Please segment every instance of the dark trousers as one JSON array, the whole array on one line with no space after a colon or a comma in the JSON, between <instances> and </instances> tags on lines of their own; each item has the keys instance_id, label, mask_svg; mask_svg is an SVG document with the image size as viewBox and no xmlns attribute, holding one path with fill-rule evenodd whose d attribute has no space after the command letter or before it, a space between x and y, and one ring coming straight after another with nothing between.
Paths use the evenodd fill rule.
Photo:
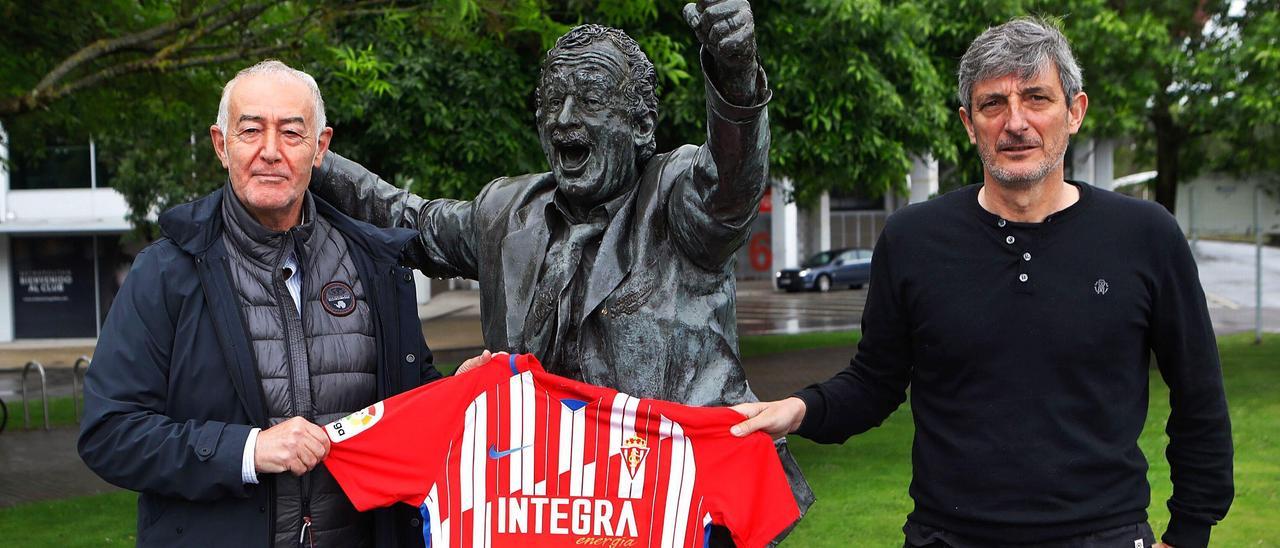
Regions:
<instances>
[{"instance_id":1,"label":"dark trousers","mask_svg":"<svg viewBox=\"0 0 1280 548\"><path fill-rule=\"evenodd\" d=\"M712 525L708 548L733 548L735 545L728 529L717 525Z\"/></svg>"},{"instance_id":2,"label":"dark trousers","mask_svg":"<svg viewBox=\"0 0 1280 548\"><path fill-rule=\"evenodd\" d=\"M1156 540L1151 528L1146 522L1132 524L1089 533L1077 536L1040 543L1002 543L970 538L948 531L909 520L903 527L905 537L904 548L1027 548L1033 546L1039 548L1149 548L1155 544Z\"/></svg>"}]
</instances>

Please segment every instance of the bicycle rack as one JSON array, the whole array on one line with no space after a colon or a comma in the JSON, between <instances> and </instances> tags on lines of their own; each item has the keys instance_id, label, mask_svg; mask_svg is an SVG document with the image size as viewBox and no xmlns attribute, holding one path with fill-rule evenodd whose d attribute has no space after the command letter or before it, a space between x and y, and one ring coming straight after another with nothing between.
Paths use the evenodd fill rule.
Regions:
<instances>
[{"instance_id":1,"label":"bicycle rack","mask_svg":"<svg viewBox=\"0 0 1280 548\"><path fill-rule=\"evenodd\" d=\"M72 392L73 414L77 423L80 423L80 403L77 398L83 399L83 395L80 392L80 388L79 383L81 367L83 366L86 372L91 363L91 358L85 355L81 355L76 361L73 368L72 387Z\"/></svg>"},{"instance_id":2,"label":"bicycle rack","mask_svg":"<svg viewBox=\"0 0 1280 548\"><path fill-rule=\"evenodd\" d=\"M24 367L22 375L22 386L21 391L24 415L24 429L29 429L29 413L27 395L27 386L26 379L32 367L36 368L40 376L41 394L43 404L44 416L44 427L46 431L50 430L50 424L49 405L45 370L41 364L37 361L30 361Z\"/></svg>"}]
</instances>

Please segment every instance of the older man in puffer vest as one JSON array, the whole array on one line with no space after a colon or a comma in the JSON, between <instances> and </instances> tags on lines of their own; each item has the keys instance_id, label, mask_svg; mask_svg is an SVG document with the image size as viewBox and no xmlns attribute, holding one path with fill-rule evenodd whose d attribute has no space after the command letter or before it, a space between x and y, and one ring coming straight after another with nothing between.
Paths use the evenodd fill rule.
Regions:
<instances>
[{"instance_id":1,"label":"older man in puffer vest","mask_svg":"<svg viewBox=\"0 0 1280 548\"><path fill-rule=\"evenodd\" d=\"M416 232L400 229L379 229L344 216L308 191L312 170L325 156L333 130L325 126L323 101L313 78L276 61L265 61L240 72L224 89L216 124L210 128L214 149L229 174L229 184L207 196L164 212L159 221L165 237L140 253L106 320L86 383L86 414L78 444L81 457L100 477L138 493L138 545L143 546L403 546L423 544L417 510L404 505L366 514L356 512L322 463L330 444L320 425L440 377L420 331L411 271L398 265L402 249Z\"/></svg>"}]
</instances>

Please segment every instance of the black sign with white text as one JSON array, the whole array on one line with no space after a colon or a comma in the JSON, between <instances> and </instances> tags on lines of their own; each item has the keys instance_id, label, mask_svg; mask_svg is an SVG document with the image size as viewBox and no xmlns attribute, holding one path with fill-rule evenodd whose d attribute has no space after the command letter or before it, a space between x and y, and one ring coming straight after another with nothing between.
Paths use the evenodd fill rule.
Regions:
<instances>
[{"instance_id":1,"label":"black sign with white text","mask_svg":"<svg viewBox=\"0 0 1280 548\"><path fill-rule=\"evenodd\" d=\"M13 297L15 338L46 338L91 337L96 336L93 237L42 237L30 238L16 237L11 240Z\"/></svg>"}]
</instances>

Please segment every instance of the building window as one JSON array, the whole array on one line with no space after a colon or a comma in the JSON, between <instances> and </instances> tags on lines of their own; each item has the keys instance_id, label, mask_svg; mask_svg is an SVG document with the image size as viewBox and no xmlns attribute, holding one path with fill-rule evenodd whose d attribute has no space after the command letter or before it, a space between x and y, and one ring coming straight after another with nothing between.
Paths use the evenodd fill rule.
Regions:
<instances>
[{"instance_id":1,"label":"building window","mask_svg":"<svg viewBox=\"0 0 1280 548\"><path fill-rule=\"evenodd\" d=\"M17 190L92 188L110 187L111 172L105 169L98 157L94 141L82 144L51 144L38 149L29 149L11 146L12 169L10 179L10 189Z\"/></svg>"}]
</instances>

